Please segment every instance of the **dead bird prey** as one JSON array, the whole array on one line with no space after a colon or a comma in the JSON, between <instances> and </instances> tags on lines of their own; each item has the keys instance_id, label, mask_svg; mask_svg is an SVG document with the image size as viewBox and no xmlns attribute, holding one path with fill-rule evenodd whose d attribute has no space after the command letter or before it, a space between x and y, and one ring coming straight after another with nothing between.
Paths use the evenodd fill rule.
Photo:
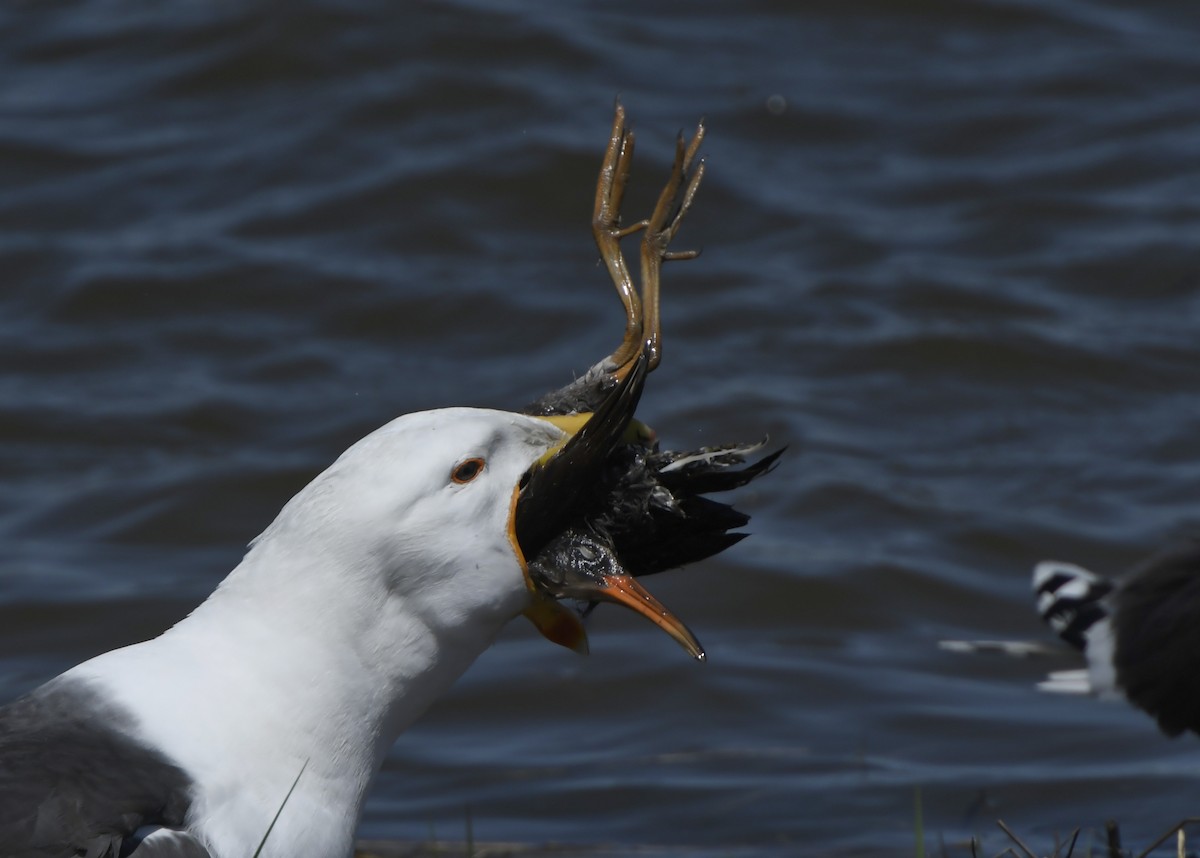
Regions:
<instances>
[{"instance_id":1,"label":"dead bird prey","mask_svg":"<svg viewBox=\"0 0 1200 858\"><path fill-rule=\"evenodd\" d=\"M702 134L679 148L670 179L649 220L621 228L618 213L634 144L619 106L597 191L595 235L628 313L623 344L580 379L520 413L451 407L401 416L357 442L289 502L210 597L162 636L96 656L0 709L0 853L11 858L347 858L364 800L392 742L483 653L510 618L525 612L550 639L582 650L586 641L578 614L557 599L608 600L628 605L662 626L699 658L701 650L686 628L647 593L634 578L714 554L742 537L728 532L747 518L702 495L737 487L771 468L775 455L744 467L750 446L672 454L658 450L648 429L632 418L648 373L659 361L658 284L663 261L684 256L667 250L700 180L702 165L693 163ZM634 288L618 246L621 236L643 230L641 292Z\"/></svg>"},{"instance_id":2,"label":"dead bird prey","mask_svg":"<svg viewBox=\"0 0 1200 858\"><path fill-rule=\"evenodd\" d=\"M772 469L783 449L747 465L747 457L761 450L766 443L725 445L684 452L660 450L655 434L636 420L624 443L615 447L595 480L577 482L578 515L529 560L528 573L538 591L553 600L568 598L586 602L588 612L600 600L621 604L645 616L677 640L694 657L703 661L705 654L692 632L634 579L691 563L723 551L748 534L728 532L749 522L749 517L703 495L735 489ZM696 252L670 252L667 248L691 204L705 168L696 158L704 133L702 124L689 142L678 136L672 173L649 218L622 228L619 214L634 150L634 135L619 104L598 181L593 216L594 238L626 312L626 331L620 346L576 381L545 396L523 409L525 413L557 418L588 413L643 360L650 372L661 360L660 299L661 270L664 261L695 258ZM586 636L563 613L558 601L543 600L528 614L549 639L586 652ZM620 238L641 230L641 291L636 290L619 244Z\"/></svg>"},{"instance_id":3,"label":"dead bird prey","mask_svg":"<svg viewBox=\"0 0 1200 858\"><path fill-rule=\"evenodd\" d=\"M745 466L747 456L762 448L763 444L708 448L688 453L658 450L652 442L619 447L610 458L609 466L585 500L583 519L554 538L529 564L529 575L541 590L556 598L569 598L587 603L587 612L600 600L622 604L644 615L678 641L693 657L704 661L705 653L693 633L633 579L680 566L717 554L749 534L728 532L749 522L748 516L702 495L737 488L769 470L781 454L782 449Z\"/></svg>"}]
</instances>

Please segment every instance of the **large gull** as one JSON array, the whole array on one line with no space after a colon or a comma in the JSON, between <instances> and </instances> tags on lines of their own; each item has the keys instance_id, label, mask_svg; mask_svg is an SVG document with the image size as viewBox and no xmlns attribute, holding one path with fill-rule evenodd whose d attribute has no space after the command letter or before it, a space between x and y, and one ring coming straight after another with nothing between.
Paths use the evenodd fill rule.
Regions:
<instances>
[{"instance_id":1,"label":"large gull","mask_svg":"<svg viewBox=\"0 0 1200 858\"><path fill-rule=\"evenodd\" d=\"M663 262L695 255L667 250L704 172L696 156L704 130L678 144L672 173L650 218L623 226L619 215L634 139L619 104L597 187L592 230L627 313L622 345L575 381L516 412L450 407L401 416L354 444L289 502L210 597L161 636L93 657L0 709L0 854L22 858L252 858L344 858L349 855L365 797L393 741L468 668L511 618L524 613L549 639L577 650L587 649L582 617L599 601L626 605L656 623L698 659L704 652L688 628L643 588L636 578L697 560L733 545L748 517L704 495L734 488L769 470L779 453L746 464L759 445L734 445L679 452L661 450L652 431L633 417L647 374L660 360L658 289ZM635 286L619 247L622 237L642 232L640 288Z\"/></svg>"}]
</instances>

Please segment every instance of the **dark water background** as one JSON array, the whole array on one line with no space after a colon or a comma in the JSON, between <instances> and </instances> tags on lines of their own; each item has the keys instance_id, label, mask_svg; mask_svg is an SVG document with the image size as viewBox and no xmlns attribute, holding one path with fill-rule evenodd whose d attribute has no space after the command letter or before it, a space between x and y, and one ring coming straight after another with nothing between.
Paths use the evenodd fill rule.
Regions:
<instances>
[{"instance_id":1,"label":"dark water background","mask_svg":"<svg viewBox=\"0 0 1200 858\"><path fill-rule=\"evenodd\" d=\"M619 92L640 133L629 211L645 210L665 173L674 132L707 117L709 173L679 245L704 247L702 260L667 267L664 365L652 379L641 413L672 446L754 437L765 431L793 445L782 468L741 496L755 536L717 560L652 582L708 646L709 664L696 665L650 625L610 608L594 616L589 660L548 646L520 621L395 749L366 809L365 837L462 837L469 811L476 839L673 845L692 855L911 855L914 795L920 787L927 830L955 855L973 832L999 852L998 816L1047 853L1056 834L1116 816L1133 846L1200 808L1200 743L1162 738L1147 718L1122 706L1039 695L1032 684L1049 664L965 658L936 649L939 638L1042 636L1027 588L1031 563L1053 555L1115 573L1166 541L1199 531L1200 437L1200 6L1056 0L541 4L514 2L9 2L0 11L0 697L8 699L94 653L156 634L205 597L289 496L355 439L403 411L459 404L517 408L610 350L622 321L588 232L593 179Z\"/></svg>"}]
</instances>

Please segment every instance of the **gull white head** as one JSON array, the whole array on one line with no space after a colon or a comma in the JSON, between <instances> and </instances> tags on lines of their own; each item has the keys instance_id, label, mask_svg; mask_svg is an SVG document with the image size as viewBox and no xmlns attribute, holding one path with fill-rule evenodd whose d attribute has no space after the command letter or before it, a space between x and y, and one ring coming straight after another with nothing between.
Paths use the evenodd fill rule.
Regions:
<instances>
[{"instance_id":1,"label":"gull white head","mask_svg":"<svg viewBox=\"0 0 1200 858\"><path fill-rule=\"evenodd\" d=\"M284 807L262 855L339 855L350 844L365 794L389 746L486 648L509 620L524 610L551 639L574 646L585 640L576 614L539 591L529 577L527 563L578 514L579 499L629 425L645 376L641 363L581 428L567 432L548 420L508 412L455 408L404 415L359 441L296 495L256 540L241 563L191 615L155 640L108 653L67 672L60 681L80 681L130 718L129 729L185 772L193 786L186 825L217 856L243 854L264 835L263 823Z\"/></svg>"},{"instance_id":2,"label":"gull white head","mask_svg":"<svg viewBox=\"0 0 1200 858\"><path fill-rule=\"evenodd\" d=\"M453 408L402 416L357 442L285 506L273 524L253 544L246 563L217 590L217 600L238 592L252 568L255 590L268 577L277 600L318 601L324 616L344 602L355 611L376 611L390 603L434 630L450 632L459 627L475 629L489 616L501 624L524 609L531 594L525 582L523 559L514 538L514 503L520 481L533 464L562 443L565 433L543 420L506 412ZM365 630L357 623L351 623L356 633ZM499 626L486 623L493 635Z\"/></svg>"}]
</instances>

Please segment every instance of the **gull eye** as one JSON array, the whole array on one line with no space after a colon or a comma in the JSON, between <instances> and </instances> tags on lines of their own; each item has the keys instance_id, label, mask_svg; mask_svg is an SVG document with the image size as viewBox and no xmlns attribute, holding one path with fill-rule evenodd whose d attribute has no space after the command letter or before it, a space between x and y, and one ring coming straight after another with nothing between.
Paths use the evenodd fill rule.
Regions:
<instances>
[{"instance_id":1,"label":"gull eye","mask_svg":"<svg viewBox=\"0 0 1200 858\"><path fill-rule=\"evenodd\" d=\"M451 478L454 483L461 484L467 483L475 479L485 469L485 463L484 459L476 457L476 458L467 459L455 466L451 474Z\"/></svg>"}]
</instances>

